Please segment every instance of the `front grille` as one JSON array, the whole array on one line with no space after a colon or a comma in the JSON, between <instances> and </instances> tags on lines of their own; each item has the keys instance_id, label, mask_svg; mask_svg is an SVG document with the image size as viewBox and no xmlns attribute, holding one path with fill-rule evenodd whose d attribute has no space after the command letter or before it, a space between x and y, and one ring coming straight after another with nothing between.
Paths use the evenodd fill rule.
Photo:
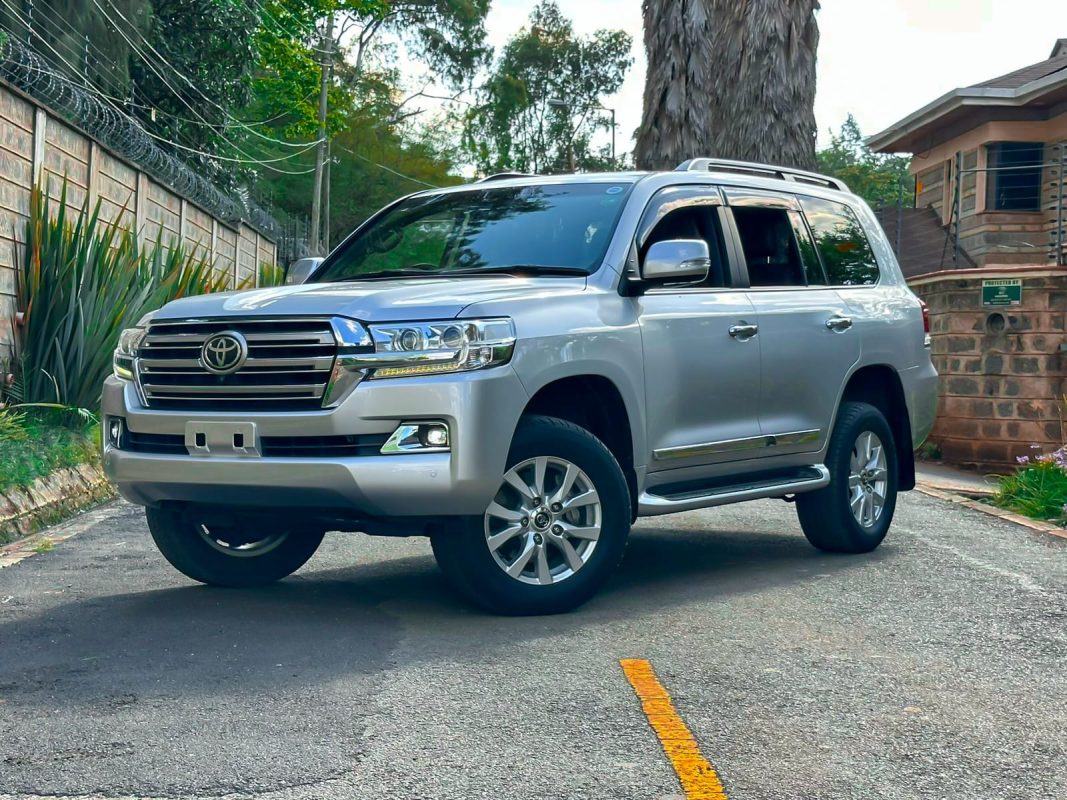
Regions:
<instances>
[{"instance_id":1,"label":"front grille","mask_svg":"<svg viewBox=\"0 0 1067 800\"><path fill-rule=\"evenodd\" d=\"M382 447L389 438L389 433L377 434L368 434L325 436L265 436L260 438L260 451L262 456L280 458L322 458L378 455ZM189 455L181 434L152 434L127 431L123 448L133 452L168 455Z\"/></svg>"},{"instance_id":2,"label":"front grille","mask_svg":"<svg viewBox=\"0 0 1067 800\"><path fill-rule=\"evenodd\" d=\"M151 324L138 352L138 376L145 401L150 408L166 410L263 411L311 410L321 408L338 347L330 319L283 318L265 319L232 318L215 320L158 321ZM201 348L208 337L225 329L240 332L248 342L248 358L240 368L230 375L217 375L205 369L201 362Z\"/></svg>"}]
</instances>

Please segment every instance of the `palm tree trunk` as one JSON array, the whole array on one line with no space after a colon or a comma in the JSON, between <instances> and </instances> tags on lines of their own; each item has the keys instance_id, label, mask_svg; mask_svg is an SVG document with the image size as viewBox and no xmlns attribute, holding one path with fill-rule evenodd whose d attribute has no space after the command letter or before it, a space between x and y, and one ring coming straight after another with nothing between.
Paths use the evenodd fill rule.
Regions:
<instances>
[{"instance_id":1,"label":"palm tree trunk","mask_svg":"<svg viewBox=\"0 0 1067 800\"><path fill-rule=\"evenodd\" d=\"M636 137L635 160L640 169L671 169L684 159L703 156L765 162L810 169L815 166L816 126L813 109L816 79L816 53L819 36L815 15L819 0L643 0L644 34L648 65L645 90L643 120Z\"/></svg>"}]
</instances>

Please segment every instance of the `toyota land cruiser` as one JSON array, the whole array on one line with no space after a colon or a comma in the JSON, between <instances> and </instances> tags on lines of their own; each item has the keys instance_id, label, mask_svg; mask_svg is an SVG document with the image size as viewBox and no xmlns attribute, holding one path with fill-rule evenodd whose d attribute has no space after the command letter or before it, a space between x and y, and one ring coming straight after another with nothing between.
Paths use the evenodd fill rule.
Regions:
<instances>
[{"instance_id":1,"label":"toyota land cruiser","mask_svg":"<svg viewBox=\"0 0 1067 800\"><path fill-rule=\"evenodd\" d=\"M574 608L602 586L620 559L635 519L760 498L795 499L803 534L820 550L851 553L871 552L887 536L898 493L914 487L913 450L931 428L937 390L924 307L908 287L872 211L839 180L793 169L700 158L669 172L558 176L496 176L469 185L423 192L395 201L360 226L300 284L173 301L122 334L103 393L105 470L125 498L145 507L151 534L168 562L192 579L214 585L249 586L281 579L307 562L328 530L429 536L438 563L452 583L475 602L501 613L552 613Z\"/></svg>"}]
</instances>

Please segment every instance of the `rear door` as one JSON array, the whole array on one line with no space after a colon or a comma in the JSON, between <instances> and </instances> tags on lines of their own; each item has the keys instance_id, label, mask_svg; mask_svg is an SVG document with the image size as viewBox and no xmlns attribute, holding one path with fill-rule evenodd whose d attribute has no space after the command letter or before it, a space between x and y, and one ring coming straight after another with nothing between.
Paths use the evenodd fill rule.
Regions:
<instances>
[{"instance_id":1,"label":"rear door","mask_svg":"<svg viewBox=\"0 0 1067 800\"><path fill-rule=\"evenodd\" d=\"M820 450L830 434L839 393L860 355L860 339L847 304L835 289L828 285L818 254L797 199L793 195L729 188L725 193L749 285L747 294L758 316L761 357L759 416L762 435L768 436L768 456Z\"/></svg>"},{"instance_id":2,"label":"rear door","mask_svg":"<svg viewBox=\"0 0 1067 800\"><path fill-rule=\"evenodd\" d=\"M656 240L701 238L708 243L713 265L707 279L697 284L647 285L636 301L642 333L646 382L647 436L651 448L650 471L707 466L738 458L738 451L760 444L757 408L760 389L760 344L753 305L733 270L736 260L727 258L727 242L722 233L725 214L717 187L687 187L666 188L653 199L641 224L635 245L639 259ZM700 469L687 473L689 477L701 477Z\"/></svg>"}]
</instances>

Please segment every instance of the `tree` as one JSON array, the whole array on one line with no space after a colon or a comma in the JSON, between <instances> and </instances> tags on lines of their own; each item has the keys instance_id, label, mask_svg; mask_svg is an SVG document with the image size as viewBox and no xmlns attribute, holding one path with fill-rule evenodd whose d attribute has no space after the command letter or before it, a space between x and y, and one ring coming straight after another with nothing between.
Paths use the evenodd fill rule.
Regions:
<instances>
[{"instance_id":1,"label":"tree","mask_svg":"<svg viewBox=\"0 0 1067 800\"><path fill-rule=\"evenodd\" d=\"M818 152L817 157L819 171L844 180L852 191L863 198L873 207L891 206L910 199L914 190L914 183L909 171L909 157L873 153L865 142L855 118L850 114L837 133L833 135L829 146Z\"/></svg>"},{"instance_id":2,"label":"tree","mask_svg":"<svg viewBox=\"0 0 1067 800\"><path fill-rule=\"evenodd\" d=\"M524 171L545 172L600 169L611 166L609 153L592 151L591 138L596 128L610 123L600 107L600 97L617 92L631 63L631 36L620 30L600 30L587 37L579 37L554 0L544 0L533 10L528 24L509 41L480 92L480 101L469 116L464 137L467 150L481 171L490 172L515 169Z\"/></svg>"},{"instance_id":3,"label":"tree","mask_svg":"<svg viewBox=\"0 0 1067 800\"><path fill-rule=\"evenodd\" d=\"M20 42L28 46L47 62L52 70L78 82L85 80L111 94L123 96L129 87L128 61L131 50L120 32L93 2L72 3L68 0L35 0L30 4L9 0L0 5L0 32L7 32ZM140 29L144 27L151 11L150 0L110 0L112 7L107 7L112 14L122 14Z\"/></svg>"},{"instance_id":4,"label":"tree","mask_svg":"<svg viewBox=\"0 0 1067 800\"><path fill-rule=\"evenodd\" d=\"M691 157L706 156L773 163L810 169L815 166L815 122L813 108L816 82L815 61L819 34L815 16L819 0L691 0L683 4L674 0L644 0L644 36L648 62L643 119L636 138L635 159L639 168L668 169Z\"/></svg>"},{"instance_id":5,"label":"tree","mask_svg":"<svg viewBox=\"0 0 1067 800\"><path fill-rule=\"evenodd\" d=\"M247 106L252 97L251 88L256 59L253 35L260 24L257 15L245 0L153 0L146 38L130 61L131 75L139 93L132 109L146 127L168 140L180 142L186 149L176 154L207 171L215 182L226 186L233 185L233 168L190 152L195 149L211 154L235 155L232 143L246 138L240 130L230 131L232 113Z\"/></svg>"}]
</instances>

